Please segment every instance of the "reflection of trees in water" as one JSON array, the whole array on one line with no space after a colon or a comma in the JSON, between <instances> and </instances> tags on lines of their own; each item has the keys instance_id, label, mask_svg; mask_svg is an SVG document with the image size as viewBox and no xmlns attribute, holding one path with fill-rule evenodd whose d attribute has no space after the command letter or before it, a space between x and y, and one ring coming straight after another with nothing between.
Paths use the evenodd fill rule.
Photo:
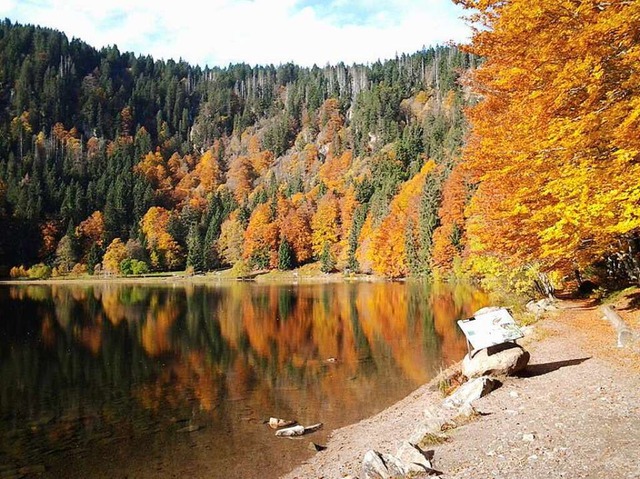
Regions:
<instances>
[{"instance_id":1,"label":"reflection of trees in water","mask_svg":"<svg viewBox=\"0 0 640 479\"><path fill-rule=\"evenodd\" d=\"M214 420L223 413L225 400L249 399L267 410L277 403L283 410L292 410L298 402L339 400L341 408L356 407L377 391L381 380L390 387L409 378L416 385L427 380L445 362L460 358L466 350L464 337L457 333L454 320L469 316L485 303L484 297L468 288L437 288L418 282L401 283L356 283L289 286L239 283L215 287L159 287L114 285L14 287L0 290L0 303L6 306L0 326L4 342L0 357L0 414L18 422L49 415L57 417L95 415L103 428L152 412L168 419L178 413L187 415L195 408ZM336 364L325 361L337 357Z\"/></svg>"}]
</instances>

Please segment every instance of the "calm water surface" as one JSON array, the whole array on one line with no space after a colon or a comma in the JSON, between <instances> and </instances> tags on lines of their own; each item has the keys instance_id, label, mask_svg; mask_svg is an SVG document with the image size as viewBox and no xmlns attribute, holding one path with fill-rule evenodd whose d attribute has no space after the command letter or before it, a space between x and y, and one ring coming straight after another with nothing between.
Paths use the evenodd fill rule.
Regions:
<instances>
[{"instance_id":1,"label":"calm water surface","mask_svg":"<svg viewBox=\"0 0 640 479\"><path fill-rule=\"evenodd\" d=\"M0 286L0 478L32 474L47 477L151 477L268 478L280 476L311 455L309 441L323 444L331 430L368 417L402 398L435 375L441 367L461 358L467 347L454 322L486 304L485 296L467 287L435 287L420 283L355 283L296 285L264 285L249 283L159 286L100 284L86 286L66 285ZM277 438L263 422L271 416L294 419L303 424L324 423L324 430L297 440Z\"/></svg>"}]
</instances>

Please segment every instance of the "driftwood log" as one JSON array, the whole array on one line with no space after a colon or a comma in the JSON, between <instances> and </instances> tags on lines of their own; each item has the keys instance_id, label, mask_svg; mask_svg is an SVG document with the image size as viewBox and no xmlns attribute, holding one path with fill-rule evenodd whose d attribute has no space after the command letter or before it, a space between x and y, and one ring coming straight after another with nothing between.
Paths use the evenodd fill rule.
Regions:
<instances>
[{"instance_id":1,"label":"driftwood log","mask_svg":"<svg viewBox=\"0 0 640 479\"><path fill-rule=\"evenodd\" d=\"M620 348L630 345L633 339L633 332L616 311L610 306L607 305L600 308L603 314L603 319L606 319L611 322L615 329L617 334L617 346Z\"/></svg>"}]
</instances>

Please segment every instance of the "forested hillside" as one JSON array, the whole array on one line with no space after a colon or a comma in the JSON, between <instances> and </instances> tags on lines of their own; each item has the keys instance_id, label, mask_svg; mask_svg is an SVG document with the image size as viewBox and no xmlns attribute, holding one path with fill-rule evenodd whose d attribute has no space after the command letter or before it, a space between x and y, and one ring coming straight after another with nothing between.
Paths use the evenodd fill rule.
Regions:
<instances>
[{"instance_id":1,"label":"forested hillside","mask_svg":"<svg viewBox=\"0 0 640 479\"><path fill-rule=\"evenodd\" d=\"M239 270L273 268L287 269L320 259L323 270L373 272L392 277L428 273L435 264L448 265L462 250L462 212L469 188L454 166L466 131L462 108L472 100L457 79L477 64L477 57L453 47L439 47L368 65L339 65L320 67L231 65L225 68L206 68L119 52L116 47L98 50L50 29L17 25L6 19L0 26L0 200L0 265L15 276L40 276L102 271L125 274L191 268L201 272L235 265Z\"/></svg>"}]
</instances>

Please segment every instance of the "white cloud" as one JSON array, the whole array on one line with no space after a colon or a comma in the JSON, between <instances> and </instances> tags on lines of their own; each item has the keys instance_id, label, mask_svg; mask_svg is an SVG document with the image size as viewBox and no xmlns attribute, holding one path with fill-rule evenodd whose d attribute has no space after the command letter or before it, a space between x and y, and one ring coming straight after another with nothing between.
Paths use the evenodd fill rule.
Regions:
<instances>
[{"instance_id":1,"label":"white cloud","mask_svg":"<svg viewBox=\"0 0 640 479\"><path fill-rule=\"evenodd\" d=\"M385 2L357 2L306 0L224 0L198 1L116 0L93 2L81 0L0 0L0 15L22 23L32 23L62 30L70 37L77 37L97 47L117 44L121 51L133 51L137 54L149 54L157 58L182 58L192 63L224 66L230 63L244 62L249 64L282 63L289 61L308 66L313 64L367 62L393 57L397 53L411 53L422 47L450 41L464 41L469 35L468 29L460 18L461 11L448 0L389 0Z\"/></svg>"}]
</instances>

